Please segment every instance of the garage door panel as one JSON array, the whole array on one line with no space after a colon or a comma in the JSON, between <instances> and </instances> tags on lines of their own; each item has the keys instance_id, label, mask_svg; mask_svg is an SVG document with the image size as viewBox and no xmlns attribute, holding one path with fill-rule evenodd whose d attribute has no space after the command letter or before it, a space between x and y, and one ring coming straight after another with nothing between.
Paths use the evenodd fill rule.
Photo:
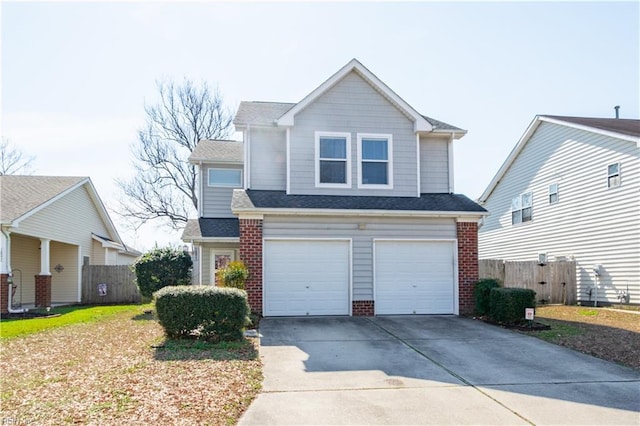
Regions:
<instances>
[{"instance_id":1,"label":"garage door panel","mask_svg":"<svg viewBox=\"0 0 640 426\"><path fill-rule=\"evenodd\" d=\"M454 312L454 271L453 242L400 241L377 241L375 248L376 314L450 314Z\"/></svg>"},{"instance_id":2,"label":"garage door panel","mask_svg":"<svg viewBox=\"0 0 640 426\"><path fill-rule=\"evenodd\" d=\"M349 245L348 241L322 240L282 240L282 241L265 241L265 273L264 277L265 303L265 314L269 316L325 315L349 315Z\"/></svg>"}]
</instances>

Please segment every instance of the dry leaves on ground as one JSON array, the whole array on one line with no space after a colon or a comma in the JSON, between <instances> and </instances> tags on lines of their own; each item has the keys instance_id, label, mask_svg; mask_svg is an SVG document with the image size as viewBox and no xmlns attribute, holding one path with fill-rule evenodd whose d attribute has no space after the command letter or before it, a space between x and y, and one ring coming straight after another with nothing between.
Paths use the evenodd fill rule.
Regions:
<instances>
[{"instance_id":1,"label":"dry leaves on ground","mask_svg":"<svg viewBox=\"0 0 640 426\"><path fill-rule=\"evenodd\" d=\"M96 323L69 326L3 342L0 351L3 366L2 383L2 424L67 424L71 423L105 425L114 424L200 424L223 425L235 423L259 391L262 377L256 342L234 345L229 349L198 342L164 343L162 328L148 315L139 315L133 319L131 313L124 313Z\"/></svg>"},{"instance_id":2,"label":"dry leaves on ground","mask_svg":"<svg viewBox=\"0 0 640 426\"><path fill-rule=\"evenodd\" d=\"M640 314L631 312L623 312L599 308L591 308L576 306L541 306L536 309L536 319L541 319L545 323L551 325L552 329L546 332L539 332L539 336L554 343L567 347L607 360L619 363L640 370Z\"/></svg>"}]
</instances>

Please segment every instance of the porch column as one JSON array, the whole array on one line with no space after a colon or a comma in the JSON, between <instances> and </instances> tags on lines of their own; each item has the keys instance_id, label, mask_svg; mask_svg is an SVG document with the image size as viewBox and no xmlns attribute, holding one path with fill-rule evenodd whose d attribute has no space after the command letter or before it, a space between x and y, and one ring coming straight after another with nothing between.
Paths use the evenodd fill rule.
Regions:
<instances>
[{"instance_id":1,"label":"porch column","mask_svg":"<svg viewBox=\"0 0 640 426\"><path fill-rule=\"evenodd\" d=\"M8 303L11 292L9 285L9 275L11 271L10 260L10 253L11 247L10 232L3 229L0 235L0 313L4 314L8 313Z\"/></svg>"},{"instance_id":2,"label":"porch column","mask_svg":"<svg viewBox=\"0 0 640 426\"><path fill-rule=\"evenodd\" d=\"M240 227L240 258L248 268L250 273L249 278L245 284L245 289L248 296L248 300L252 313L262 315L263 292L262 273L263 261L262 257L263 243L263 222L262 217L254 217L244 218L242 215L239 219Z\"/></svg>"},{"instance_id":3,"label":"porch column","mask_svg":"<svg viewBox=\"0 0 640 426\"><path fill-rule=\"evenodd\" d=\"M468 221L458 220L457 225L458 257L458 270L459 314L469 314L473 312L475 303L473 293L474 286L477 281L479 276L478 261L478 226L477 221L473 220Z\"/></svg>"},{"instance_id":4,"label":"porch column","mask_svg":"<svg viewBox=\"0 0 640 426\"><path fill-rule=\"evenodd\" d=\"M41 269L40 274L35 276L35 303L36 307L47 307L51 306L51 284L50 261L50 239L41 239L40 253L41 261Z\"/></svg>"}]
</instances>

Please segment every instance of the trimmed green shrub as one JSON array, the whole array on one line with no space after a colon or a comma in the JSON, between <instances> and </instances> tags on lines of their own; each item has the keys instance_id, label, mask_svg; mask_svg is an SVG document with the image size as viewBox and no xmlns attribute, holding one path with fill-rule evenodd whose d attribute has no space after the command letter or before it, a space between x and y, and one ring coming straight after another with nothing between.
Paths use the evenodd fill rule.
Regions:
<instances>
[{"instance_id":1,"label":"trimmed green shrub","mask_svg":"<svg viewBox=\"0 0 640 426\"><path fill-rule=\"evenodd\" d=\"M165 248L156 248L144 254L132 267L136 275L136 279L138 287L142 296L151 297L153 293L166 286L187 285L191 284L191 271L193 263L188 253L171 247Z\"/></svg>"},{"instance_id":2,"label":"trimmed green shrub","mask_svg":"<svg viewBox=\"0 0 640 426\"><path fill-rule=\"evenodd\" d=\"M490 311L489 315L492 320L503 323L512 324L518 323L524 318L525 308L535 308L536 304L535 299L535 291L527 289L515 288L494 288L490 290Z\"/></svg>"},{"instance_id":3,"label":"trimmed green shrub","mask_svg":"<svg viewBox=\"0 0 640 426\"><path fill-rule=\"evenodd\" d=\"M231 287L240 289L244 290L245 286L245 283L249 276L249 272L245 264L241 261L233 261L228 264L226 268L225 268L220 271L222 284L226 287Z\"/></svg>"},{"instance_id":4,"label":"trimmed green shrub","mask_svg":"<svg viewBox=\"0 0 640 426\"><path fill-rule=\"evenodd\" d=\"M223 288L212 286L172 286L163 288L154 294L155 298L156 312L160 323L163 327L167 336L171 338L186 338L195 336L204 340L213 341L225 341L240 340L243 336L243 328L249 324L250 309L245 291L233 288Z\"/></svg>"},{"instance_id":5,"label":"trimmed green shrub","mask_svg":"<svg viewBox=\"0 0 640 426\"><path fill-rule=\"evenodd\" d=\"M475 310L478 315L488 315L490 311L490 292L492 288L497 288L501 286L500 282L496 279L488 278L479 280L474 287Z\"/></svg>"}]
</instances>

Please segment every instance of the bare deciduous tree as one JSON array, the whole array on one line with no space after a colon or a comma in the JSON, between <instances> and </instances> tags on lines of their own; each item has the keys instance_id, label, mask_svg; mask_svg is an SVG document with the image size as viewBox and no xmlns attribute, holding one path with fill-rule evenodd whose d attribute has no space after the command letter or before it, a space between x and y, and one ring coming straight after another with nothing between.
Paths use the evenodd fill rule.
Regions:
<instances>
[{"instance_id":1,"label":"bare deciduous tree","mask_svg":"<svg viewBox=\"0 0 640 426\"><path fill-rule=\"evenodd\" d=\"M138 226L150 220L163 219L175 229L182 227L189 217L193 216L198 207L197 178L195 167L187 162L188 157L200 140L227 138L232 128L232 116L229 110L224 107L222 97L217 89L210 89L206 82L198 86L189 80L184 80L182 84L178 85L171 81L158 83L160 99L157 105L145 106L147 118L146 128L139 132L137 144L133 147L135 175L130 181L116 180L125 196L118 212L124 216L134 219Z\"/></svg>"},{"instance_id":2,"label":"bare deciduous tree","mask_svg":"<svg viewBox=\"0 0 640 426\"><path fill-rule=\"evenodd\" d=\"M30 174L32 170L32 163L36 157L33 156L27 156L20 150L11 146L9 141L3 137L0 141L0 175Z\"/></svg>"}]
</instances>

